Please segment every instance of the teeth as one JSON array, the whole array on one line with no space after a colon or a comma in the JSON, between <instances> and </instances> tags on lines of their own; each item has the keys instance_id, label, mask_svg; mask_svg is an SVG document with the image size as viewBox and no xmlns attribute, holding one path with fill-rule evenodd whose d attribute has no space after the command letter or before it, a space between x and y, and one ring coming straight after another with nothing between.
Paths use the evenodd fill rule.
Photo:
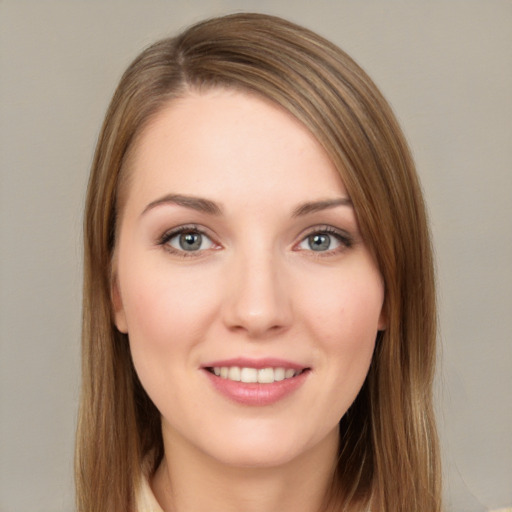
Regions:
<instances>
[{"instance_id":1,"label":"teeth","mask_svg":"<svg viewBox=\"0 0 512 512\"><path fill-rule=\"evenodd\" d=\"M240 381L244 383L271 383L280 381L291 378L300 374L302 372L291 369L287 369L282 367L276 368L267 368L259 369L247 367L242 367L242 368L234 366L235 367L213 367L213 373L217 376L234 381Z\"/></svg>"},{"instance_id":2,"label":"teeth","mask_svg":"<svg viewBox=\"0 0 512 512\"><path fill-rule=\"evenodd\" d=\"M228 377L229 379L235 381L240 381L241 379L241 372L239 367L231 367L229 368Z\"/></svg>"},{"instance_id":3,"label":"teeth","mask_svg":"<svg viewBox=\"0 0 512 512\"><path fill-rule=\"evenodd\" d=\"M285 379L293 377L295 373L293 369L286 369L285 374Z\"/></svg>"},{"instance_id":4,"label":"teeth","mask_svg":"<svg viewBox=\"0 0 512 512\"><path fill-rule=\"evenodd\" d=\"M240 381L246 383L253 383L258 382L258 370L254 368L245 368L245 367L240 369Z\"/></svg>"},{"instance_id":5,"label":"teeth","mask_svg":"<svg viewBox=\"0 0 512 512\"><path fill-rule=\"evenodd\" d=\"M284 380L285 376L285 372L286 373L284 368L275 368L274 371L274 379L275 381L279 381Z\"/></svg>"},{"instance_id":6,"label":"teeth","mask_svg":"<svg viewBox=\"0 0 512 512\"><path fill-rule=\"evenodd\" d=\"M274 382L274 370L271 368L264 368L266 369L262 369L258 370L258 382L261 383L270 383Z\"/></svg>"}]
</instances>

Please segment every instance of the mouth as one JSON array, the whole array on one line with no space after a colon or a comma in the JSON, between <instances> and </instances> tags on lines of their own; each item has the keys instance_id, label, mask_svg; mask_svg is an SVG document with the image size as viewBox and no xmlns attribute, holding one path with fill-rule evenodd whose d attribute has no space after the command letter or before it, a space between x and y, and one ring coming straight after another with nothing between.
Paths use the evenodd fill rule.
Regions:
<instances>
[{"instance_id":1,"label":"mouth","mask_svg":"<svg viewBox=\"0 0 512 512\"><path fill-rule=\"evenodd\" d=\"M246 406L265 406L274 404L297 392L304 385L313 369L294 362L281 359L271 358L255 359L242 357L231 359L212 361L202 366L201 368L215 390L230 400Z\"/></svg>"},{"instance_id":2,"label":"mouth","mask_svg":"<svg viewBox=\"0 0 512 512\"><path fill-rule=\"evenodd\" d=\"M231 366L214 366L204 368L209 372L222 379L226 379L235 382L248 383L270 384L294 378L308 370L308 368L298 369L283 367L268 367L262 368Z\"/></svg>"}]
</instances>

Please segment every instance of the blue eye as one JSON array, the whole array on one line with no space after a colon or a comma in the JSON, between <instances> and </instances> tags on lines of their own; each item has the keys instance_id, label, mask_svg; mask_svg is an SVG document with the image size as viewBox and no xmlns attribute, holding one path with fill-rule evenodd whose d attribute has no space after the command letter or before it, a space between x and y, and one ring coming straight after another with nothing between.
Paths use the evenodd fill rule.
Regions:
<instances>
[{"instance_id":1,"label":"blue eye","mask_svg":"<svg viewBox=\"0 0 512 512\"><path fill-rule=\"evenodd\" d=\"M321 253L322 252L336 251L337 250L344 247L349 247L353 244L349 236L329 228L316 231L310 234L303 239L298 246L299 249Z\"/></svg>"},{"instance_id":2,"label":"blue eye","mask_svg":"<svg viewBox=\"0 0 512 512\"><path fill-rule=\"evenodd\" d=\"M176 251L181 252L197 252L213 248L215 245L211 239L206 235L195 229L183 228L176 231L166 234L161 243Z\"/></svg>"},{"instance_id":3,"label":"blue eye","mask_svg":"<svg viewBox=\"0 0 512 512\"><path fill-rule=\"evenodd\" d=\"M330 235L324 234L317 234L313 235L310 235L307 240L308 240L308 244L311 249L315 251L323 251L331 249L332 239Z\"/></svg>"},{"instance_id":4,"label":"blue eye","mask_svg":"<svg viewBox=\"0 0 512 512\"><path fill-rule=\"evenodd\" d=\"M305 249L310 250L317 252L327 251L335 249L340 246L340 242L330 235L326 233L317 233L310 235L303 240L299 246L301 249Z\"/></svg>"}]
</instances>

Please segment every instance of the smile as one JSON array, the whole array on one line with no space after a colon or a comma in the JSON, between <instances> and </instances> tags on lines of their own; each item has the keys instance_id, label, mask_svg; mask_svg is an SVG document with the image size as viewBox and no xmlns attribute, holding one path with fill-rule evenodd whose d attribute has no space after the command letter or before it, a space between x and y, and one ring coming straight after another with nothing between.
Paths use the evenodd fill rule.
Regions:
<instances>
[{"instance_id":1,"label":"smile","mask_svg":"<svg viewBox=\"0 0 512 512\"><path fill-rule=\"evenodd\" d=\"M236 382L249 383L271 384L295 377L301 374L305 370L296 370L291 368L279 367L275 368L271 367L263 368L259 369L250 367L229 366L217 366L207 369L212 373L218 377Z\"/></svg>"},{"instance_id":2,"label":"smile","mask_svg":"<svg viewBox=\"0 0 512 512\"><path fill-rule=\"evenodd\" d=\"M230 359L211 361L201 366L201 368L215 390L231 401L248 406L265 406L274 404L293 394L301 388L311 375L312 368L302 364L282 359L271 358L255 359L241 357Z\"/></svg>"}]
</instances>

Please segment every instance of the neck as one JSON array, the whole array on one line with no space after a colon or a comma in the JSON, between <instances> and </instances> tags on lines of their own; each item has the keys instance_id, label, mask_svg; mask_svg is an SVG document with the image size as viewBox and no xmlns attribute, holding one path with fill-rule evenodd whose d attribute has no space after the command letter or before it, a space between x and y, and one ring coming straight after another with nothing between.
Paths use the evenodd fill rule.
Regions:
<instances>
[{"instance_id":1,"label":"neck","mask_svg":"<svg viewBox=\"0 0 512 512\"><path fill-rule=\"evenodd\" d=\"M166 456L158 469L152 482L152 486L156 497L165 512L187 512L201 510L212 512L227 512L243 510L247 512L259 512L263 510L267 512L317 512L321 510L330 486L336 460L338 440L337 432L333 432L320 443L295 459L276 466L266 467L239 467L222 463L186 443L175 443L171 446L165 446Z\"/></svg>"}]
</instances>

